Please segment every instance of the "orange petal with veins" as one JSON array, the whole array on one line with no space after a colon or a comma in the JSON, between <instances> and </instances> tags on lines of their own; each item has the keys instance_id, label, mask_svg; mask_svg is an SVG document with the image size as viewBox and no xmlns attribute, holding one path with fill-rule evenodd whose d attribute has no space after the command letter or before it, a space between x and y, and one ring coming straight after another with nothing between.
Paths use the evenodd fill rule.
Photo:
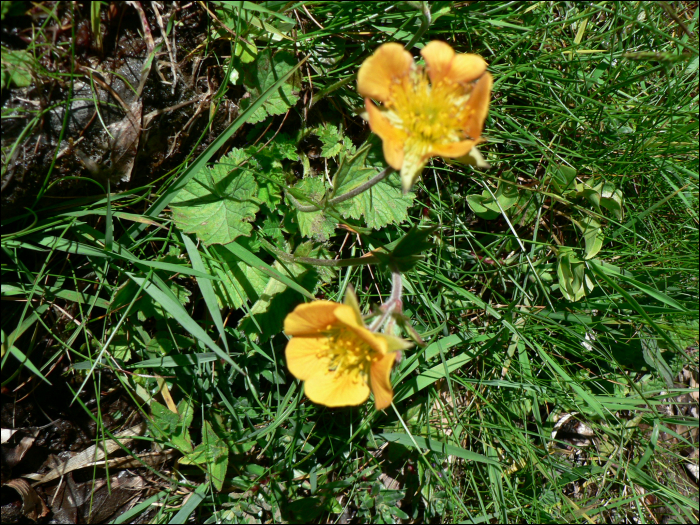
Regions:
<instances>
[{"instance_id":1,"label":"orange petal with veins","mask_svg":"<svg viewBox=\"0 0 700 525\"><path fill-rule=\"evenodd\" d=\"M369 397L370 389L368 385L349 374L342 374L335 371L331 371L320 375L316 375L310 380L305 382L304 387L305 394L312 402L321 404L331 407L349 406L358 405L364 402Z\"/></svg>"},{"instance_id":2,"label":"orange petal with veins","mask_svg":"<svg viewBox=\"0 0 700 525\"><path fill-rule=\"evenodd\" d=\"M287 335L292 336L308 336L318 334L323 331L327 330L329 325L333 325L337 322L334 312L339 305L333 302L320 300L305 304L298 305L291 313L286 316L284 323L284 330Z\"/></svg>"},{"instance_id":3,"label":"orange petal with veins","mask_svg":"<svg viewBox=\"0 0 700 525\"><path fill-rule=\"evenodd\" d=\"M476 83L467 103L466 114L467 115L464 124L464 133L473 139L478 139L481 135L485 119L488 113L493 78L487 71Z\"/></svg>"},{"instance_id":4,"label":"orange petal with veins","mask_svg":"<svg viewBox=\"0 0 700 525\"><path fill-rule=\"evenodd\" d=\"M393 390L390 378L392 367L395 361L395 353L389 353L376 362L372 363L370 373L370 385L375 397L375 405L378 410L383 410L391 405L393 397Z\"/></svg>"},{"instance_id":5,"label":"orange petal with veins","mask_svg":"<svg viewBox=\"0 0 700 525\"><path fill-rule=\"evenodd\" d=\"M440 145L435 145L431 150L431 156L437 156L451 158L457 158L465 155L480 141L476 140L465 140L463 141Z\"/></svg>"},{"instance_id":6,"label":"orange petal with veins","mask_svg":"<svg viewBox=\"0 0 700 525\"><path fill-rule=\"evenodd\" d=\"M324 336L318 337L294 337L288 343L285 350L285 355L288 369L297 379L306 380L311 378L316 375L321 375L327 372L330 364L330 360L328 356L329 348L328 339Z\"/></svg>"},{"instance_id":7,"label":"orange petal with veins","mask_svg":"<svg viewBox=\"0 0 700 525\"><path fill-rule=\"evenodd\" d=\"M445 77L449 75L455 55L454 49L445 42L437 41L431 41L421 50L421 54L425 60L428 74L433 85L436 84Z\"/></svg>"},{"instance_id":8,"label":"orange petal with veins","mask_svg":"<svg viewBox=\"0 0 700 525\"><path fill-rule=\"evenodd\" d=\"M370 128L375 133L383 140L383 150L386 162L394 169L400 170L403 164L404 156L404 151L405 133L394 127L372 101L367 98L365 101L365 106L368 112Z\"/></svg>"},{"instance_id":9,"label":"orange petal with veins","mask_svg":"<svg viewBox=\"0 0 700 525\"><path fill-rule=\"evenodd\" d=\"M405 50L403 46L397 43L387 43L379 47L372 56L364 61L358 72L358 91L363 97L372 98L381 102L387 102L391 97L391 87L409 72L413 64L413 59L410 53Z\"/></svg>"},{"instance_id":10,"label":"orange petal with veins","mask_svg":"<svg viewBox=\"0 0 700 525\"><path fill-rule=\"evenodd\" d=\"M486 72L487 64L483 58L474 54L457 54L454 59L448 75L449 79L455 82L462 83L471 82L481 77Z\"/></svg>"}]
</instances>

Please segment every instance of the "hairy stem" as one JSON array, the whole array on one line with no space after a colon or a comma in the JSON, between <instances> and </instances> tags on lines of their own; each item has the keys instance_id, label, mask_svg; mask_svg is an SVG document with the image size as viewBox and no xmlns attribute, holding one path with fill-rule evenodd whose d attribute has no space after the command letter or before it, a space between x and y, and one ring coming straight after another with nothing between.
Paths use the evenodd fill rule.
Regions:
<instances>
[{"instance_id":1,"label":"hairy stem","mask_svg":"<svg viewBox=\"0 0 700 525\"><path fill-rule=\"evenodd\" d=\"M392 270L392 290L389 298L380 308L382 312L380 316L372 322L369 329L376 332L395 313L401 313L402 307L402 282L401 273L395 270Z\"/></svg>"},{"instance_id":2,"label":"hairy stem","mask_svg":"<svg viewBox=\"0 0 700 525\"><path fill-rule=\"evenodd\" d=\"M374 256L368 256L355 258L337 259L324 259L305 257L299 257L291 255L280 250L263 238L260 239L262 246L284 261L290 263L307 264L316 266L333 267L339 267L360 266L365 265L376 264L380 261Z\"/></svg>"},{"instance_id":3,"label":"hairy stem","mask_svg":"<svg viewBox=\"0 0 700 525\"><path fill-rule=\"evenodd\" d=\"M327 201L325 204L331 206L346 201L362 193L383 180L388 176L395 171L392 167L387 167L372 178L366 182L344 194L333 198ZM297 210L303 212L309 212L318 211L322 209L321 205L311 204L313 205L303 205L289 193L285 192L288 199Z\"/></svg>"}]
</instances>

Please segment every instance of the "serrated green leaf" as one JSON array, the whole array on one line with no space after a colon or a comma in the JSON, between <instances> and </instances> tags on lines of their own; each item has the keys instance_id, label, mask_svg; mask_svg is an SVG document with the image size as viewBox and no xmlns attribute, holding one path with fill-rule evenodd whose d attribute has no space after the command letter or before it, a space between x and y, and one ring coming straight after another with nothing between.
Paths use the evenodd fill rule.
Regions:
<instances>
[{"instance_id":1,"label":"serrated green leaf","mask_svg":"<svg viewBox=\"0 0 700 525\"><path fill-rule=\"evenodd\" d=\"M243 83L248 90L250 97L241 100L240 105L242 110L246 109L249 105L280 78L296 66L297 62L293 55L285 51L274 54L269 49L259 54L255 62L246 68L243 77ZM283 114L298 101L298 97L293 86L289 83L285 83L268 97L263 104L251 117L248 122L252 124L263 120L269 115L276 115Z\"/></svg>"},{"instance_id":2,"label":"serrated green leaf","mask_svg":"<svg viewBox=\"0 0 700 525\"><path fill-rule=\"evenodd\" d=\"M410 193L403 195L398 174L394 173L362 193L335 206L341 213L343 217L357 219L363 218L368 228L378 229L390 224L398 224L406 220L407 212L416 194ZM341 180L337 180L334 195L338 198L368 181L379 173L379 168L365 167L365 161L368 149L347 160L344 175Z\"/></svg>"},{"instance_id":3,"label":"serrated green leaf","mask_svg":"<svg viewBox=\"0 0 700 525\"><path fill-rule=\"evenodd\" d=\"M151 400L150 404L153 421L149 423L156 433L163 438L169 440L171 435L177 432L177 427L180 422L179 416L163 405L154 400Z\"/></svg>"},{"instance_id":4,"label":"serrated green leaf","mask_svg":"<svg viewBox=\"0 0 700 525\"><path fill-rule=\"evenodd\" d=\"M218 246L212 246L210 250L211 259L204 259L205 266L215 275L222 280L212 283L220 308L241 308L244 303L248 301L255 302L264 288L269 278L265 273L245 263L233 255L230 251Z\"/></svg>"},{"instance_id":5,"label":"serrated green leaf","mask_svg":"<svg viewBox=\"0 0 700 525\"><path fill-rule=\"evenodd\" d=\"M249 236L252 230L251 222L259 210L256 201L258 188L251 170L254 161L249 158L247 166L240 166L246 156L242 150L234 149L211 168L203 170L190 180L171 202L173 218L180 229L187 233L194 233L205 245L230 243L240 236Z\"/></svg>"},{"instance_id":6,"label":"serrated green leaf","mask_svg":"<svg viewBox=\"0 0 700 525\"><path fill-rule=\"evenodd\" d=\"M264 147L250 147L245 150L248 157L254 158L258 167L255 171L256 179L259 186L258 195L258 200L272 210L276 210L282 199L282 188L286 187L286 175L284 161L298 161L299 157L296 141L285 134L280 132L270 144Z\"/></svg>"},{"instance_id":7,"label":"serrated green leaf","mask_svg":"<svg viewBox=\"0 0 700 525\"><path fill-rule=\"evenodd\" d=\"M340 153L344 146L342 133L340 132L339 128L331 124L324 124L313 131L318 136L322 143L321 156L325 158L333 157Z\"/></svg>"},{"instance_id":8,"label":"serrated green leaf","mask_svg":"<svg viewBox=\"0 0 700 525\"><path fill-rule=\"evenodd\" d=\"M323 210L308 212L303 212L295 209L295 215L301 232L303 236L313 238L320 241L326 241L334 233L336 226L336 222ZM321 201L326 193L326 189L323 179L317 178L309 177L296 184L294 188L299 192L315 202Z\"/></svg>"}]
</instances>

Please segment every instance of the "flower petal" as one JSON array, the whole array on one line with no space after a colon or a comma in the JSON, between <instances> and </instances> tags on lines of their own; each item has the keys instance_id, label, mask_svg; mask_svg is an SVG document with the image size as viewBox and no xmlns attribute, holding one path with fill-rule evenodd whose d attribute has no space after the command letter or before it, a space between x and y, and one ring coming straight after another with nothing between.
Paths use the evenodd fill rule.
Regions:
<instances>
[{"instance_id":1,"label":"flower petal","mask_svg":"<svg viewBox=\"0 0 700 525\"><path fill-rule=\"evenodd\" d=\"M358 325L363 325L364 321L361 313L357 296L352 285L348 285L345 295L344 300L344 304L350 306L354 311L356 321Z\"/></svg>"},{"instance_id":2,"label":"flower petal","mask_svg":"<svg viewBox=\"0 0 700 525\"><path fill-rule=\"evenodd\" d=\"M383 142L383 151L387 164L398 171L402 168L404 157L404 149L405 133L391 125L389 121L371 100L365 98L365 105L368 113L370 126L371 130L379 136Z\"/></svg>"},{"instance_id":3,"label":"flower petal","mask_svg":"<svg viewBox=\"0 0 700 525\"><path fill-rule=\"evenodd\" d=\"M305 382L304 387L306 396L313 402L331 407L358 405L367 400L370 390L367 384L347 374L340 374L334 370L321 375L316 375Z\"/></svg>"},{"instance_id":4,"label":"flower petal","mask_svg":"<svg viewBox=\"0 0 700 525\"><path fill-rule=\"evenodd\" d=\"M438 156L452 158L456 158L461 157L467 154L479 141L475 140L465 140L463 141L440 145L434 145L431 151L431 156Z\"/></svg>"},{"instance_id":5,"label":"flower petal","mask_svg":"<svg viewBox=\"0 0 700 525\"><path fill-rule=\"evenodd\" d=\"M447 43L440 41L431 41L420 52L425 60L428 74L432 83L435 84L442 80L449 74L455 54L453 48Z\"/></svg>"},{"instance_id":6,"label":"flower petal","mask_svg":"<svg viewBox=\"0 0 700 525\"><path fill-rule=\"evenodd\" d=\"M430 154L424 154L420 145L408 141L404 147L404 161L401 167L400 176L404 195L408 193L419 177L427 161L430 157Z\"/></svg>"},{"instance_id":7,"label":"flower petal","mask_svg":"<svg viewBox=\"0 0 700 525\"><path fill-rule=\"evenodd\" d=\"M388 353L379 360L372 363L370 374L370 385L375 398L375 405L378 410L383 410L391 405L393 397L393 390L390 379L391 371L393 365L395 361L395 353Z\"/></svg>"},{"instance_id":8,"label":"flower petal","mask_svg":"<svg viewBox=\"0 0 700 525\"><path fill-rule=\"evenodd\" d=\"M481 169L487 169L492 167L480 153L476 147L473 147L468 154L455 160L462 163L474 166Z\"/></svg>"},{"instance_id":9,"label":"flower petal","mask_svg":"<svg viewBox=\"0 0 700 525\"><path fill-rule=\"evenodd\" d=\"M457 54L454 59L450 70L447 76L451 80L455 82L462 83L471 82L481 77L486 72L487 64L485 60L480 56L473 54Z\"/></svg>"},{"instance_id":10,"label":"flower petal","mask_svg":"<svg viewBox=\"0 0 700 525\"><path fill-rule=\"evenodd\" d=\"M287 335L294 336L303 336L314 335L326 330L336 322L334 312L336 308L341 306L337 303L329 301L320 300L309 303L298 305L293 311L286 316L284 323L284 330Z\"/></svg>"},{"instance_id":11,"label":"flower petal","mask_svg":"<svg viewBox=\"0 0 700 525\"><path fill-rule=\"evenodd\" d=\"M414 345L411 342L396 336L388 334L376 334L380 337L384 339L387 343L387 352L393 353L394 352L405 350L412 347Z\"/></svg>"},{"instance_id":12,"label":"flower petal","mask_svg":"<svg viewBox=\"0 0 700 525\"><path fill-rule=\"evenodd\" d=\"M413 64L413 59L410 53L405 50L403 46L397 43L387 43L380 46L373 55L364 61L358 72L358 92L364 97L368 97L383 102L390 100L392 87L395 82L409 72Z\"/></svg>"},{"instance_id":13,"label":"flower petal","mask_svg":"<svg viewBox=\"0 0 700 525\"><path fill-rule=\"evenodd\" d=\"M432 41L424 47L421 53L425 60L427 67L428 74L433 85L442 80L447 80L459 83L471 82L482 76L486 70L487 64L483 58L474 54L456 54L451 46L445 42L437 41Z\"/></svg>"},{"instance_id":14,"label":"flower petal","mask_svg":"<svg viewBox=\"0 0 700 525\"><path fill-rule=\"evenodd\" d=\"M353 309L346 305L341 305L335 312L336 317L339 322L345 325L376 352L382 355L387 354L388 344L380 335L370 331L362 324L358 325L356 322Z\"/></svg>"},{"instance_id":15,"label":"flower petal","mask_svg":"<svg viewBox=\"0 0 700 525\"><path fill-rule=\"evenodd\" d=\"M476 83L472 91L467 104L466 118L464 124L464 132L471 138L475 140L480 138L485 119L488 113L493 78L487 71Z\"/></svg>"},{"instance_id":16,"label":"flower petal","mask_svg":"<svg viewBox=\"0 0 700 525\"><path fill-rule=\"evenodd\" d=\"M295 337L290 340L286 346L285 355L289 371L298 379L305 380L317 375L321 375L327 372L330 362L328 355L328 339L322 335L318 337Z\"/></svg>"}]
</instances>

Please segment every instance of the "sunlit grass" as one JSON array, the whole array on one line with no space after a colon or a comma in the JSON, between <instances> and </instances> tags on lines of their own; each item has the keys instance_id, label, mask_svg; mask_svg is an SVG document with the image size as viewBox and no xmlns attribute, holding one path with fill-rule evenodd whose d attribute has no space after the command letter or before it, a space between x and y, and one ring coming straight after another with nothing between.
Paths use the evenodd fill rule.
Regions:
<instances>
[{"instance_id":1,"label":"sunlit grass","mask_svg":"<svg viewBox=\"0 0 700 525\"><path fill-rule=\"evenodd\" d=\"M259 51L283 49L306 61L299 70L300 100L287 116L269 117L256 127L244 124L252 109L217 138L200 134L210 148L193 153L175 169L111 193L53 204L41 200L30 213L5 220L3 240L3 386L14 388L25 380L64 382L52 368L65 357L73 364L67 371L98 394L102 375L116 376L136 408L155 420L146 438L186 456L210 436L220 436L228 462L217 472L203 461L180 464L172 460L160 471L160 492L121 518L125 521L159 502L153 522L183 521L190 515L212 522L297 521L337 522L462 521L584 522L597 521L697 521L697 481L686 470L688 449L697 449L697 383L698 337L698 13L686 4L631 2L603 3L430 2L431 18L408 3L302 3L264 19L286 38L247 28ZM183 235L170 220L169 205L178 187L233 146L244 149L269 129L293 137L298 130L332 122L358 146L369 136L359 115L363 102L351 80L362 62L383 42L407 43L424 30L411 54L431 40L446 40L458 51L483 55L494 78L492 101L480 149L493 168L483 171L434 159L424 170L407 221L358 236L338 228L323 246L332 257L357 257L401 237L413 225L437 227L433 247L404 278L403 312L428 345L405 352L394 370L394 406L378 413L372 404L333 410L311 403L285 367L283 333L251 337L266 330L255 316L238 325L259 297L248 294L240 309L223 308L207 275L225 256L289 279L286 295L318 285L314 296L339 302L352 283L364 308L382 303L390 293L390 275L374 267L346 267L313 281L307 274L288 271L258 244L240 244L232 254ZM586 246L580 223L591 216L601 223L605 238L598 254L584 264L594 287L577 303L562 298L557 270L562 247L571 247L583 262ZM553 178L561 166L574 170L578 181L608 182L624 195L621 215L557 188ZM487 220L475 214L466 197L495 191L500 180L517 185L518 205ZM194 424L172 423L154 416L153 402L193 406ZM215 45L213 33L196 54L213 53L225 69L231 49ZM259 219L254 228L261 238L279 247L276 230ZM290 181L306 172L302 160L287 173ZM3 164L20 145L20 140L3 152ZM337 160L325 161L332 178ZM304 301L300 293L288 296L290 303ZM283 200L278 209L292 213Z\"/></svg>"}]
</instances>

